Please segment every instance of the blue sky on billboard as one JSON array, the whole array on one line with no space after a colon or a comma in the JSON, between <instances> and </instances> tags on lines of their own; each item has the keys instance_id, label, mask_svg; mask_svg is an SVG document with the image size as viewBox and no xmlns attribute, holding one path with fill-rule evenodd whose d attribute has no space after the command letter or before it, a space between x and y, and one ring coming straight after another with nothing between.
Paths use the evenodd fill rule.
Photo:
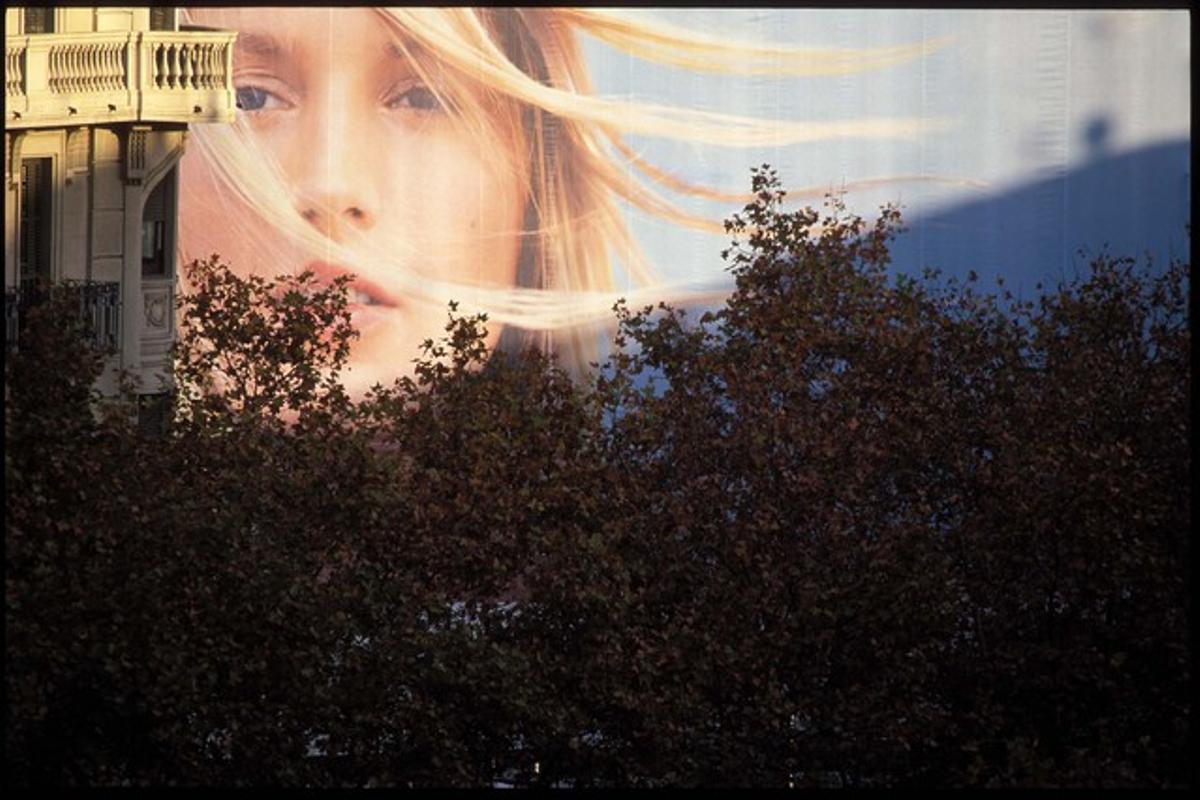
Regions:
<instances>
[{"instance_id":1,"label":"blue sky on billboard","mask_svg":"<svg viewBox=\"0 0 1200 800\"><path fill-rule=\"evenodd\" d=\"M958 276L975 269L987 282L1002 274L1011 286L1031 292L1035 283L1070 276L1079 263L1078 248L1153 255L1161 261L1188 252L1185 224L1190 217L1190 45L1186 11L1126 10L640 9L633 13L656 16L679 26L741 40L830 47L874 47L951 38L922 58L881 70L837 77L743 77L703 74L640 62L587 39L584 44L597 93L769 118L817 120L912 116L946 119L951 124L909 140L836 139L776 148L737 149L631 136L637 150L683 177L735 190L748 186L749 166L767 161L777 168L788 189L835 187L851 181L902 176L955 179L951 181L908 181L853 193L850 208L867 217L883 202L900 201L910 230L895 244L896 269L913 273L926 264ZM683 230L630 213L635 229L664 280L682 281L720 275L720 237ZM685 206L720 218L733 209L702 200L684 200Z\"/></svg>"}]
</instances>

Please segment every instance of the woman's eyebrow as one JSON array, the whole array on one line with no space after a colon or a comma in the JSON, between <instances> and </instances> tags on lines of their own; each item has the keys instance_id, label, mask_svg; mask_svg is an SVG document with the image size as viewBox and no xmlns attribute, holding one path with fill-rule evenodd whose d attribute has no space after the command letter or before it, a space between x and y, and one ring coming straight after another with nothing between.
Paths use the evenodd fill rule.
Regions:
<instances>
[{"instance_id":1,"label":"woman's eyebrow","mask_svg":"<svg viewBox=\"0 0 1200 800\"><path fill-rule=\"evenodd\" d=\"M385 54L390 57L402 60L408 60L410 57L405 51L402 45L394 41L389 41L384 48Z\"/></svg>"},{"instance_id":2,"label":"woman's eyebrow","mask_svg":"<svg viewBox=\"0 0 1200 800\"><path fill-rule=\"evenodd\" d=\"M275 57L282 49L278 40L270 34L247 32L243 32L238 35L234 46L245 54L263 57Z\"/></svg>"}]
</instances>

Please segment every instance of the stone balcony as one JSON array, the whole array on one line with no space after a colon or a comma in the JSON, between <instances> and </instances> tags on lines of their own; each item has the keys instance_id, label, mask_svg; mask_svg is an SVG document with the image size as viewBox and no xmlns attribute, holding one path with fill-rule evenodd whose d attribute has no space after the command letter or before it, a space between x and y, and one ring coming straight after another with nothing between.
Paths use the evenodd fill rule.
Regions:
<instances>
[{"instance_id":1,"label":"stone balcony","mask_svg":"<svg viewBox=\"0 0 1200 800\"><path fill-rule=\"evenodd\" d=\"M235 114L235 94L232 82L232 54L236 32L186 29L182 31L131 31L84 33L35 34L6 37L6 99L5 126L6 130L130 122L160 123L232 122Z\"/></svg>"}]
</instances>

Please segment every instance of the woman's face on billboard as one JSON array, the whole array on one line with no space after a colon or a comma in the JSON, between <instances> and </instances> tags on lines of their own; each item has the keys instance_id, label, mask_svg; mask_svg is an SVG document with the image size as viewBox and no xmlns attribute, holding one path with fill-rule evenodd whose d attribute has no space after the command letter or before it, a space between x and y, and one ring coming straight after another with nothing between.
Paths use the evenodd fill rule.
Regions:
<instances>
[{"instance_id":1,"label":"woman's face on billboard","mask_svg":"<svg viewBox=\"0 0 1200 800\"><path fill-rule=\"evenodd\" d=\"M388 255L432 279L501 287L515 285L526 199L524 174L510 143L496 142L489 148L453 119L395 45L384 23L370 9L257 8L192 10L194 23L238 31L232 74L241 114L259 143L280 165L297 215L323 235L340 244L359 234L382 243L402 239L407 246ZM222 190L205 160L193 146L181 165L180 212L181 248L185 259L217 253L240 273L269 277L311 269L326 280L349 271L358 276L350 291L353 322L359 333L344 380L352 394L407 373L422 341L442 332L446 308L406 300L395 268L372 263L332 264L315 257L287 237L262 230L247 236L247 225L255 226L255 211ZM488 345L494 345L500 331L493 330Z\"/></svg>"}]
</instances>

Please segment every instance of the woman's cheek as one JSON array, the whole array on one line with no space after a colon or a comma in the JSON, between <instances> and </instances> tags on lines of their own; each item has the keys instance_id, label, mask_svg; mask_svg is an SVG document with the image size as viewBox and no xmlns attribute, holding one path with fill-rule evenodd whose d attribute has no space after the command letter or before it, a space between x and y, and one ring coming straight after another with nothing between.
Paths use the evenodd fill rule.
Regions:
<instances>
[{"instance_id":1,"label":"woman's cheek","mask_svg":"<svg viewBox=\"0 0 1200 800\"><path fill-rule=\"evenodd\" d=\"M180 248L184 259L206 258L215 252L238 273L252 272L248 259L253 249L246 240L242 224L251 210L238 200L229 197L229 192L222 190L204 157L193 150L188 150L180 163L179 211Z\"/></svg>"},{"instance_id":2,"label":"woman's cheek","mask_svg":"<svg viewBox=\"0 0 1200 800\"><path fill-rule=\"evenodd\" d=\"M179 225L181 250L185 258L202 258L216 252L227 259L233 257L228 234L231 226L227 210L211 200L216 196L215 183L204 164L189 163L189 157L185 154L180 170L179 201Z\"/></svg>"},{"instance_id":3,"label":"woman's cheek","mask_svg":"<svg viewBox=\"0 0 1200 800\"><path fill-rule=\"evenodd\" d=\"M502 143L497 142L494 150L485 153L472 137L460 131L452 135L438 137L426 152L424 163L428 171L426 177L437 180L427 184L430 194L436 194L439 204L455 203L473 208L480 203L494 202L515 187L515 181L506 178L512 171L505 166L508 160Z\"/></svg>"}]
</instances>

